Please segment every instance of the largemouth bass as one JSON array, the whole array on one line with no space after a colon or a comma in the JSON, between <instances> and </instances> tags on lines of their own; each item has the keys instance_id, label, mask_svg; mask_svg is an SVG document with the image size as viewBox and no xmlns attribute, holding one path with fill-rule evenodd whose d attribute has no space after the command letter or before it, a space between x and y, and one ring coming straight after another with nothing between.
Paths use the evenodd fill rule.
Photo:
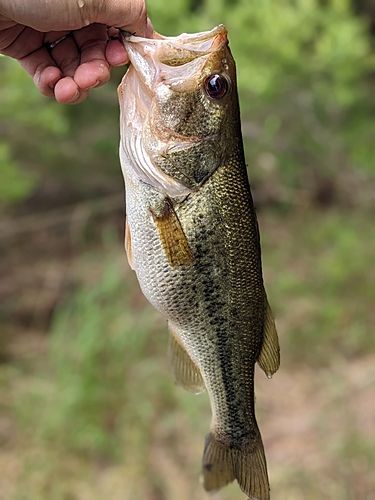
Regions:
<instances>
[{"instance_id":1,"label":"largemouth bass","mask_svg":"<svg viewBox=\"0 0 375 500\"><path fill-rule=\"evenodd\" d=\"M242 142L234 60L228 47L227 32L223 25L209 32L165 38L156 34L154 39L143 39L124 33L124 43L132 64L119 87L121 135L120 156L126 188L126 228L125 245L130 266L136 272L142 291L154 307L168 318L170 364L177 383L188 390L197 393L207 389L213 414L210 432L206 438L203 460L203 484L207 491L217 490L236 479L244 492L252 499L269 500L269 487L264 450L254 411L254 366L256 361L270 378L279 367L279 347L277 334L263 284L259 232L247 175Z\"/></svg>"}]
</instances>

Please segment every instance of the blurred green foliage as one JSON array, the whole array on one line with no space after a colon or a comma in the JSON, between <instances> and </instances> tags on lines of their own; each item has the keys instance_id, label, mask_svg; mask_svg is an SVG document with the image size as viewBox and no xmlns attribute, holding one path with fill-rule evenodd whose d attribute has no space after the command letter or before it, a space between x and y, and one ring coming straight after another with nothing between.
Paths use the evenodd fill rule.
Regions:
<instances>
[{"instance_id":1,"label":"blurred green foliage","mask_svg":"<svg viewBox=\"0 0 375 500\"><path fill-rule=\"evenodd\" d=\"M277 320L282 350L282 376L300 377L307 368L325 391L342 383L342 374L332 374L338 366L345 369L374 350L374 269L375 237L372 211L364 209L364 188L374 179L375 97L373 75L375 63L367 20L353 14L349 0L154 0L147 2L154 29L166 35L207 30L220 23L226 24L237 67L246 152L252 184L268 201L287 204L281 216L269 209L260 212L264 268L269 298ZM12 417L11 434L16 456L12 500L132 499L195 500L204 496L198 481L200 456L211 415L207 395L196 397L174 386L167 366L165 321L142 299L133 274L125 271L124 255L116 265L118 241L110 240L106 258L101 248L92 258L91 268L104 269L101 280L77 290L55 309L45 351L25 353L19 347L0 367L1 405ZM52 179L58 186L60 196L53 196L52 206L123 190L117 150L119 135L116 87L126 69L114 67L112 81L90 93L89 99L77 106L62 106L40 95L25 72L13 60L0 56L0 212L17 211ZM344 420L339 437L329 428L321 432L321 455L311 459L323 463L320 470L304 468L304 464L285 465L282 452L277 467L270 468L272 486L279 499L306 499L373 498L375 455L361 426L349 423L352 392L343 387L338 411ZM344 210L311 211L311 201L325 203L338 201L348 205ZM226 500L238 498L238 489L227 488L219 495ZM317 410L320 428L331 421L331 416ZM262 407L262 393L258 401L260 422L269 409ZM324 468L327 459L332 467Z\"/></svg>"},{"instance_id":2,"label":"blurred green foliage","mask_svg":"<svg viewBox=\"0 0 375 500\"><path fill-rule=\"evenodd\" d=\"M134 281L128 278L114 265L110 265L98 286L91 289L81 289L68 304L62 305L52 326L51 358L55 371L58 389L55 393L57 398L44 424L44 436L68 449L90 454L100 454L115 458L120 449L115 445L122 437L124 418L131 429L137 419L149 418L157 410L150 405L148 398L139 404L132 406L134 382L138 368L133 363L135 358L141 362L142 355L147 355L147 346L153 333L151 321L153 311L143 311L140 316L130 313L124 301L131 300L129 288L130 282L134 287ZM147 372L151 373L156 364L147 361ZM142 381L138 380L139 385L143 385ZM65 439L69 432L69 440Z\"/></svg>"},{"instance_id":3,"label":"blurred green foliage","mask_svg":"<svg viewBox=\"0 0 375 500\"><path fill-rule=\"evenodd\" d=\"M178 497L170 484L184 491L184 499L204 499L205 495L198 484L199 462L210 419L208 394L195 396L174 385L167 364L167 322L142 298L133 273L124 266L124 255L118 253L117 247L109 238L107 249L84 255L84 261L90 260L92 266L100 264L103 273L96 283L78 290L56 310L50 332L48 349L32 367L29 360L19 361L9 373L9 385L13 392L12 409L21 433L31 444L24 457L22 479L17 486L15 499L40 499L107 498L113 490L116 499L157 498L172 500ZM374 271L368 268L375 252L375 231L371 214L352 215L334 210L325 213L314 211L288 215L283 219L271 211L264 211L260 216L264 267L269 298L276 316L281 342L282 368L274 377L302 377L301 384L306 384L304 369L310 369L309 387L315 383L322 394L317 404L330 403L329 412L339 411L343 421L338 436L332 430L333 423L325 411L316 409L318 437L322 442L319 459L331 465L318 471L297 463L292 466L278 458L279 476L271 466L271 484L278 498L323 499L359 498L357 491L370 500L373 484L374 450L366 444L364 431L350 422L351 407L341 371L346 370L355 359L364 359L369 352L374 352ZM295 419L293 415L269 415L270 408L263 406L264 391L258 390L258 414L261 428L264 419ZM238 487L224 489L220 495L225 500L240 499ZM108 484L100 484L97 479L98 469L102 478L105 470L113 470ZM370 389L374 383L371 376L362 390ZM349 485L353 494L342 497ZM89 490L85 497L81 482ZM287 394L291 401L297 395Z\"/></svg>"},{"instance_id":4,"label":"blurred green foliage","mask_svg":"<svg viewBox=\"0 0 375 500\"><path fill-rule=\"evenodd\" d=\"M164 34L177 34L185 30L207 30L219 23L224 23L228 28L231 47L238 65L240 90L249 91L255 96L264 100L283 95L292 87L296 89L302 86L310 87L318 98L330 99L340 105L346 106L355 102L362 96L363 88L357 84L373 67L375 60L370 54L370 46L366 23L353 15L349 0L332 0L325 2L317 0L262 0L258 2L218 0L205 0L198 2L179 0L168 6L161 0L149 1L150 18L154 20L154 28ZM244 103L245 110L248 103Z\"/></svg>"},{"instance_id":5,"label":"blurred green foliage","mask_svg":"<svg viewBox=\"0 0 375 500\"><path fill-rule=\"evenodd\" d=\"M375 134L375 93L371 87L369 76L375 66L367 20L354 16L349 0L261 0L257 2L216 0L193 2L181 0L167 5L161 0L150 2L150 14L156 29L163 33L176 34L182 31L206 30L219 23L223 23L228 27L230 44L237 66L245 144L251 180L264 179L277 172L277 181L283 186L310 190L312 197L323 188L327 178L333 181L344 171L361 170L373 176L375 172L375 162L373 154L373 138ZM296 191L289 191L285 201L292 201Z\"/></svg>"},{"instance_id":6,"label":"blurred green foliage","mask_svg":"<svg viewBox=\"0 0 375 500\"><path fill-rule=\"evenodd\" d=\"M270 284L270 301L278 319L294 317L283 340L283 353L284 361L294 364L307 363L311 366L328 366L334 359L342 357L348 360L363 356L375 350L375 338L372 333L375 314L373 307L375 300L375 271L371 263L375 248L375 228L370 214L347 211L341 213L328 211L323 214L314 211L302 213L293 220L290 230L294 237L284 241L276 231L266 229L262 231L264 265L278 270L277 278ZM279 272L285 268L287 272Z\"/></svg>"},{"instance_id":7,"label":"blurred green foliage","mask_svg":"<svg viewBox=\"0 0 375 500\"><path fill-rule=\"evenodd\" d=\"M0 161L5 165L6 173L0 173L1 186L0 197L4 210L32 195L34 191L52 179L62 185L62 191L59 202L63 204L65 183L70 183L70 190L77 192L76 198L82 199L113 190L112 178L119 191L122 187L122 183L118 160L118 110L116 86L124 70L114 71L114 78L105 88L97 90L94 97L79 106L61 106L52 99L41 96L26 73L14 60L0 56L0 120L1 142L7 144L1 155ZM69 199L69 191L65 197Z\"/></svg>"},{"instance_id":8,"label":"blurred green foliage","mask_svg":"<svg viewBox=\"0 0 375 500\"><path fill-rule=\"evenodd\" d=\"M33 187L34 183L30 174L21 170L18 163L11 157L9 146L6 142L0 140L0 207L6 203L14 203L24 199L29 193Z\"/></svg>"}]
</instances>

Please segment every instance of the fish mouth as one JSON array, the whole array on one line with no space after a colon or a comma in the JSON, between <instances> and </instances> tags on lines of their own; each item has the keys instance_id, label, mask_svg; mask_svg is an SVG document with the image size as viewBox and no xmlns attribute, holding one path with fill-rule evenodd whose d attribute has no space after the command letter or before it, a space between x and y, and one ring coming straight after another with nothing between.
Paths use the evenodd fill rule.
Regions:
<instances>
[{"instance_id":1,"label":"fish mouth","mask_svg":"<svg viewBox=\"0 0 375 500\"><path fill-rule=\"evenodd\" d=\"M171 91L186 92L195 88L203 72L210 71L208 62L220 48L227 44L227 30L222 24L209 31L193 34L183 34L176 37L165 37L155 33L152 39L137 37L127 32L122 32L123 43L128 54L131 64L119 88L119 97L121 116L121 143L120 152L123 168L133 172L139 180L172 197L183 197L192 192L191 179L187 178L180 171L180 180L175 179L162 170L155 159L164 155L190 148L213 139L212 135L204 137L186 136L171 129L159 118L158 102L166 98Z\"/></svg>"},{"instance_id":2,"label":"fish mouth","mask_svg":"<svg viewBox=\"0 0 375 500\"><path fill-rule=\"evenodd\" d=\"M209 31L192 34L182 34L176 37L165 37L155 32L152 39L137 37L127 32L122 31L123 42L133 68L139 76L139 79L147 88L152 95L156 85L163 82L172 86L177 84L183 77L185 81L194 77L205 64L210 55L227 42L227 31L224 25L220 25Z\"/></svg>"}]
</instances>

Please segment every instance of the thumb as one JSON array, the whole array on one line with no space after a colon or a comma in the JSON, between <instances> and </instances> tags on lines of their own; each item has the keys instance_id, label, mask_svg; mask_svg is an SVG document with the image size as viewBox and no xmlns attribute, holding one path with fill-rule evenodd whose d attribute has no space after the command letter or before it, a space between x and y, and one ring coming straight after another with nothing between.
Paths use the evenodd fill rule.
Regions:
<instances>
[{"instance_id":1,"label":"thumb","mask_svg":"<svg viewBox=\"0 0 375 500\"><path fill-rule=\"evenodd\" d=\"M112 27L118 27L136 33L140 36L145 36L147 24L147 13L145 0L71 0L52 2L48 0L28 1L20 0L0 0L0 21L6 22L8 20L31 27L38 31L44 32L55 31L76 30L93 23L100 23Z\"/></svg>"},{"instance_id":2,"label":"thumb","mask_svg":"<svg viewBox=\"0 0 375 500\"><path fill-rule=\"evenodd\" d=\"M87 17L90 22L95 22L122 29L134 33L138 36L144 36L148 33L152 33L152 26L151 29L149 20L148 22L146 5L144 0L106 0L104 3L103 0L77 0L83 5L82 9L82 15Z\"/></svg>"}]
</instances>

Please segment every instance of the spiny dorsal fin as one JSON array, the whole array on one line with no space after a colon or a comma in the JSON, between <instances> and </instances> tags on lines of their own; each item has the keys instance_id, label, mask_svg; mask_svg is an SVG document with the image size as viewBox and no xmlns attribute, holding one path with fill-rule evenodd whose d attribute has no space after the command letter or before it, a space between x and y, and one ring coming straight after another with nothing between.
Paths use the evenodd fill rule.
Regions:
<instances>
[{"instance_id":1,"label":"spiny dorsal fin","mask_svg":"<svg viewBox=\"0 0 375 500\"><path fill-rule=\"evenodd\" d=\"M264 329L264 336L262 348L259 356L257 360L258 364L269 378L278 370L280 363L280 348L274 319L269 305L266 298L266 305Z\"/></svg>"},{"instance_id":2,"label":"spiny dorsal fin","mask_svg":"<svg viewBox=\"0 0 375 500\"><path fill-rule=\"evenodd\" d=\"M159 233L160 238L166 255L169 262L172 267L179 267L185 265L191 265L194 259L192 253L178 217L169 198L165 198L164 203L160 211L160 215L151 210L151 213Z\"/></svg>"},{"instance_id":3,"label":"spiny dorsal fin","mask_svg":"<svg viewBox=\"0 0 375 500\"><path fill-rule=\"evenodd\" d=\"M133 255L131 241L131 235L129 226L128 221L126 215L125 226L125 248L128 261L129 265L132 270L135 270L133 258Z\"/></svg>"},{"instance_id":4,"label":"spiny dorsal fin","mask_svg":"<svg viewBox=\"0 0 375 500\"><path fill-rule=\"evenodd\" d=\"M174 327L169 322L169 333L168 352L170 368L175 378L176 384L181 386L186 390L197 394L198 393L205 391L205 387L203 379L199 369L195 363L193 362L185 348L182 344L177 332Z\"/></svg>"}]
</instances>

